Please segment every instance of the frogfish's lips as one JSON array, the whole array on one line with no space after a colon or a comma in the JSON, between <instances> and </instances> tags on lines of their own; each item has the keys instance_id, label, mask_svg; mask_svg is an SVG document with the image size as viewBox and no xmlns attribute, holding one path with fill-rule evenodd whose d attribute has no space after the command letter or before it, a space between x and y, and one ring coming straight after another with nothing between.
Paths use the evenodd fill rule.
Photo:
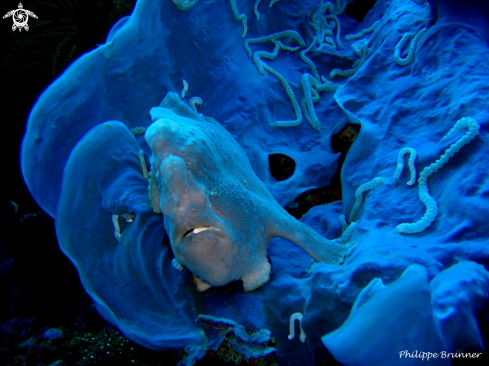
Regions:
<instances>
[{"instance_id":1,"label":"frogfish's lips","mask_svg":"<svg viewBox=\"0 0 489 366\"><path fill-rule=\"evenodd\" d=\"M201 232L208 231L210 230L217 234L221 234L222 233L221 230L215 227L210 226L207 226L203 227L199 227L193 228L187 231L183 236L183 238L188 237L188 236L197 234Z\"/></svg>"}]
</instances>

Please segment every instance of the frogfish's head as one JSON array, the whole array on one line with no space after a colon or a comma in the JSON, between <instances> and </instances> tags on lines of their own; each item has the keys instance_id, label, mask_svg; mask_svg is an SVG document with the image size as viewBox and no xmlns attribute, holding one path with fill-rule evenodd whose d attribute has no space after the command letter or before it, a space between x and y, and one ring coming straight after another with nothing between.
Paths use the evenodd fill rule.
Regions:
<instances>
[{"instance_id":1,"label":"frogfish's head","mask_svg":"<svg viewBox=\"0 0 489 366\"><path fill-rule=\"evenodd\" d=\"M250 248L250 244L256 239L242 223L242 214L237 214L233 201L238 201L239 190L232 189L227 191L221 187L226 185L224 172L216 168L217 153L209 146L214 144L194 130L191 123L187 124L181 116L178 124L172 119L161 118L151 125L146 132L145 138L153 153L151 159L152 173L149 181L150 201L154 211L163 214L165 228L170 238L173 252L178 262L192 272L196 278L197 289L202 291L212 286L220 286L241 279L245 282L246 275L252 271L256 251ZM268 281L269 263L265 260L265 280L261 281L260 286ZM259 286L253 284L248 290Z\"/></svg>"}]
</instances>

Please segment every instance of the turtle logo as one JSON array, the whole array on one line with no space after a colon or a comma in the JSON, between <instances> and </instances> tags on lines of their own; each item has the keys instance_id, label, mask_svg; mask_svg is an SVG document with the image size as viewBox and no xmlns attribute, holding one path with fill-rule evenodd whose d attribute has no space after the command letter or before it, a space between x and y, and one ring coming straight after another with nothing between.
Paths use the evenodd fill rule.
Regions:
<instances>
[{"instance_id":1,"label":"turtle logo","mask_svg":"<svg viewBox=\"0 0 489 366\"><path fill-rule=\"evenodd\" d=\"M29 16L30 16L37 19L39 17L32 12L23 8L23 4L19 3L18 8L9 12L3 16L3 19L12 16L14 25L13 23L12 30L15 31L18 27L19 33L23 27L27 32L29 29L29 27L27 23L28 21Z\"/></svg>"}]
</instances>

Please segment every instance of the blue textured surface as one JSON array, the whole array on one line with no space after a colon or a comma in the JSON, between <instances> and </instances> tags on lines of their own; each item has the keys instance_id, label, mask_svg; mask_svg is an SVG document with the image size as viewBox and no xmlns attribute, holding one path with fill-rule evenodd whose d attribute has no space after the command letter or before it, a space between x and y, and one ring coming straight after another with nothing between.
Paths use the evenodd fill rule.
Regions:
<instances>
[{"instance_id":1,"label":"blue textured surface","mask_svg":"<svg viewBox=\"0 0 489 366\"><path fill-rule=\"evenodd\" d=\"M426 270L422 266L414 265L409 267L398 280L383 288L379 288L378 283L375 279L359 294L349 317L340 329L322 337L322 341L341 363L348 365L390 365L398 363L416 365L420 361L416 359L399 359L399 351L410 350L438 353L446 349L440 330L433 316ZM429 364L442 365L450 365L450 360L439 358ZM398 352L392 352L395 348ZM386 342L389 346L385 347Z\"/></svg>"},{"instance_id":2,"label":"blue textured surface","mask_svg":"<svg viewBox=\"0 0 489 366\"><path fill-rule=\"evenodd\" d=\"M487 281L489 220L489 145L487 127L489 120L489 9L486 1L431 1L421 6L410 0L379 0L360 24L335 8L341 25L340 39L345 48L325 53L313 49L307 55L326 78L334 68L349 69L358 58L343 35L357 33L380 20L374 31L363 35L368 41L368 54L351 77L335 76L332 81L340 85L336 91L319 92L320 100L313 105L322 127L319 133L304 119L300 127L270 127L271 122L295 119L294 109L282 83L272 73L261 75L243 47L242 22L235 19L228 1L200 1L189 11L179 11L172 1L139 1L131 17L116 24L106 44L78 59L46 90L32 110L22 150L22 169L28 186L39 204L55 218L59 243L78 268L82 282L103 316L135 341L153 349L180 349L206 345L210 338L196 320L199 314L228 319L250 331L269 330L276 341L276 353L279 364L312 364L327 353L320 338L343 325L360 292L377 277L394 293L432 291L432 302L406 304L406 310L434 319L447 351L480 349L482 344L475 320L487 304ZM363 194L364 201L357 216L358 227L352 239L355 243L344 265L312 264L309 254L285 239L274 239L267 250L272 268L270 283L248 294L239 288L228 292L215 288L197 294L188 271L179 272L171 264L171 247L160 216L152 212L148 203L147 182L142 176L138 154L140 148L151 154L142 137L135 139L128 129L152 124L149 112L170 92L181 93L184 78L190 85L185 97L199 96L204 101L198 111L217 120L231 133L247 155L253 170L283 207L307 189L325 186L333 177L338 157L330 148L330 138L348 123L360 124L362 129L347 155L341 174L343 201L312 208L301 220L330 241L342 234L338 215L349 217L358 187L378 176L387 182ZM397 184L393 178L399 150L406 147L415 148L417 174L437 160L465 131L443 138L461 117L472 117L480 126L480 133L427 182L439 209L434 222L419 234L401 234L396 228L399 224L417 222L426 211L418 196L417 184L405 185L411 175L406 167ZM269 8L267 2L261 2L259 22L253 14L253 2L237 1L239 12L248 15L248 38L260 37L289 29L298 31L308 46L316 33L310 24L312 15L320 6L320 1L282 1ZM304 96L300 81L303 74L312 72L298 53L281 49L276 60L263 60L287 79L299 103ZM401 67L393 60L396 46L406 32L416 32L428 28L419 41L413 62ZM380 332L394 324L387 311L389 304L376 305L374 289L350 317L368 307L377 318L374 328L362 328L366 334ZM283 153L295 159L297 169L291 178L277 183L269 173L268 154ZM136 207L138 213L131 224L122 223L123 242L116 241L110 213L123 214ZM288 339L290 315L302 311L306 343ZM426 272L424 283L402 285L401 273L413 264L420 264ZM401 351L394 340L385 339L385 362ZM273 50L272 42L249 44L253 52ZM367 338L362 343L364 351L376 346L377 337ZM440 341L426 338L425 349L435 351ZM452 330L460 324L469 324L461 338ZM349 348L343 349L329 349L339 359ZM396 327L401 335L407 324L400 318ZM299 46L291 37L281 39L286 45ZM407 56L409 40L401 56Z\"/></svg>"}]
</instances>

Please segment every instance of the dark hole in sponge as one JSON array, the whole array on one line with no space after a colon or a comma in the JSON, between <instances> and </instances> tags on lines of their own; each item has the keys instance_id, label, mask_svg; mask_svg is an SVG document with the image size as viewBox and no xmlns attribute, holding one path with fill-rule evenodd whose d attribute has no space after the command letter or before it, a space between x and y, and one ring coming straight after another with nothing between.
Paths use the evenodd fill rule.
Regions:
<instances>
[{"instance_id":1,"label":"dark hole in sponge","mask_svg":"<svg viewBox=\"0 0 489 366\"><path fill-rule=\"evenodd\" d=\"M331 137L331 145L334 152L341 153L339 158L336 172L332 179L331 184L327 186L308 190L300 195L291 203L285 208L287 212L295 218L300 219L311 208L317 205L334 202L342 199L341 180L341 169L346 157L347 152L360 131L360 125L348 124L339 132Z\"/></svg>"},{"instance_id":2,"label":"dark hole in sponge","mask_svg":"<svg viewBox=\"0 0 489 366\"><path fill-rule=\"evenodd\" d=\"M294 160L288 156L283 154L269 154L269 165L271 174L274 179L278 181L283 181L288 179L294 174L295 170L296 164Z\"/></svg>"},{"instance_id":3,"label":"dark hole in sponge","mask_svg":"<svg viewBox=\"0 0 489 366\"><path fill-rule=\"evenodd\" d=\"M348 4L345 9L345 14L350 17L358 21L358 22L362 22L368 12L372 9L375 4L377 0L355 0Z\"/></svg>"}]
</instances>

